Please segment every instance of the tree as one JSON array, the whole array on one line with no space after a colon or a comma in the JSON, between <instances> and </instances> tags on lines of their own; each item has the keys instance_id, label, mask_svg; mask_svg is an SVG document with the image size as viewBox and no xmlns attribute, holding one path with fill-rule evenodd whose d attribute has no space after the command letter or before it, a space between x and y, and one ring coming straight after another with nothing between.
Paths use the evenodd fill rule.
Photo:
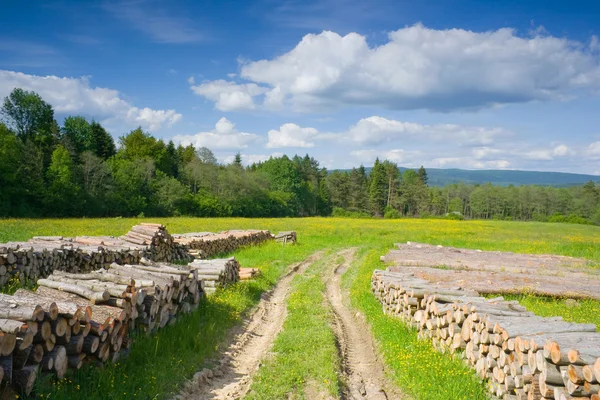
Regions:
<instances>
[{"instance_id":1,"label":"tree","mask_svg":"<svg viewBox=\"0 0 600 400\"><path fill-rule=\"evenodd\" d=\"M97 156L105 160L115 155L116 153L116 147L113 139L111 135L103 128L101 124L93 120L90 125L91 131L91 142L87 150L91 151Z\"/></svg>"},{"instance_id":2,"label":"tree","mask_svg":"<svg viewBox=\"0 0 600 400\"><path fill-rule=\"evenodd\" d=\"M371 210L376 216L382 216L386 203L387 198L386 181L386 173L385 168L381 162L380 164L379 158L377 158L369 176L369 202Z\"/></svg>"},{"instance_id":3,"label":"tree","mask_svg":"<svg viewBox=\"0 0 600 400\"><path fill-rule=\"evenodd\" d=\"M349 175L349 209L353 211L361 211L365 212L369 211L369 192L368 179L365 168L362 164L359 168L353 168Z\"/></svg>"},{"instance_id":4,"label":"tree","mask_svg":"<svg viewBox=\"0 0 600 400\"><path fill-rule=\"evenodd\" d=\"M388 207L394 207L397 202L396 200L399 186L400 171L396 164L385 159L382 164L385 171L386 179L386 184L387 196L385 206Z\"/></svg>"},{"instance_id":5,"label":"tree","mask_svg":"<svg viewBox=\"0 0 600 400\"><path fill-rule=\"evenodd\" d=\"M217 164L217 160L214 154L211 150L206 147L202 147L198 149L197 148L196 154L198 158L202 163L215 165Z\"/></svg>"},{"instance_id":6,"label":"tree","mask_svg":"<svg viewBox=\"0 0 600 400\"><path fill-rule=\"evenodd\" d=\"M242 163L242 158L240 152L238 151L235 155L234 157L233 164L234 165L240 168L243 168Z\"/></svg>"},{"instance_id":7,"label":"tree","mask_svg":"<svg viewBox=\"0 0 600 400\"><path fill-rule=\"evenodd\" d=\"M23 141L35 139L39 135L48 134L53 130L54 116L54 112L51 106L42 99L37 93L26 91L16 87L4 100L0 113L8 126L10 128L15 131L18 137Z\"/></svg>"},{"instance_id":8,"label":"tree","mask_svg":"<svg viewBox=\"0 0 600 400\"><path fill-rule=\"evenodd\" d=\"M78 160L80 154L87 150L91 150L93 137L91 125L87 121L86 119L80 116L68 116L63 123L63 127L61 130L61 140L64 146L68 149L71 156L74 160Z\"/></svg>"},{"instance_id":9,"label":"tree","mask_svg":"<svg viewBox=\"0 0 600 400\"><path fill-rule=\"evenodd\" d=\"M22 147L21 143L13 132L8 129L3 123L0 123L0 216L6 217L16 214L14 207L19 203L21 183L18 179L18 166L21 165L22 153Z\"/></svg>"},{"instance_id":10,"label":"tree","mask_svg":"<svg viewBox=\"0 0 600 400\"><path fill-rule=\"evenodd\" d=\"M417 173L420 180L424 185L427 185L428 181L428 178L427 173L424 167L422 166L418 169Z\"/></svg>"},{"instance_id":11,"label":"tree","mask_svg":"<svg viewBox=\"0 0 600 400\"><path fill-rule=\"evenodd\" d=\"M73 182L73 174L74 164L68 151L63 145L58 145L52 154L51 161L47 173L49 185L47 200L47 212L59 216L72 215L77 214L75 208L79 187Z\"/></svg>"}]
</instances>

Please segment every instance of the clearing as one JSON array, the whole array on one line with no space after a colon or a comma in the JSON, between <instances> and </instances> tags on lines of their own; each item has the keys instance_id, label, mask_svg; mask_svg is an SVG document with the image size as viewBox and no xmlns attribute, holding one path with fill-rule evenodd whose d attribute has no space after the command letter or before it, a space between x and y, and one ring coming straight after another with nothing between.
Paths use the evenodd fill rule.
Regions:
<instances>
[{"instance_id":1,"label":"clearing","mask_svg":"<svg viewBox=\"0 0 600 400\"><path fill-rule=\"evenodd\" d=\"M258 356L260 367L241 371L242 376L254 374L252 379L242 384L248 399L314 398L314 392L325 398L351 398L351 382L363 382L365 394L370 386L378 393L381 388L390 399L395 396L386 382L378 379L379 371L366 376L361 372L373 363L366 357L363 367L352 361L353 345L344 351L344 344L352 334L348 328L336 337L333 321L342 319L330 299L339 279L342 283L342 302L357 325L363 317L373 336L373 345L394 387L400 387L406 397L418 399L487 399L484 387L461 361L436 352L429 344L419 341L415 332L396 319L386 316L370 290L372 271L383 267L379 257L394 247L394 243L411 241L463 248L535 254L557 254L600 262L600 231L598 227L580 225L486 221L403 220L367 220L332 218L266 219L221 219L175 218L131 219L107 219L7 220L0 221L0 241L25 240L37 235L121 235L134 225L143 221L163 223L171 232L218 231L229 229L268 229L273 232L296 230L299 244L285 247L274 243L238 250L234 255L243 266L261 269L262 276L256 280L241 282L225 290L220 290L201 305L199 310L150 337L139 336L128 357L108 369L83 368L64 381L44 380L36 390L36 398L101 400L127 398L158 399L172 398L182 391L183 385L216 356L214 351L233 338L227 333L245 321L250 310L256 309L264 293L268 293L289 270L289 265L296 265L320 250L329 255L350 248L356 248L355 258L346 272L342 272L350 262L342 261L320 266L321 260L308 266L304 274L291 277L285 317L271 348ZM531 296L519 296L519 301L541 315L563 315L576 322L592 322L589 316L600 316L600 301L579 301L580 307L569 307L563 302ZM273 359L290 361L274 366ZM260 338L249 334L248 343ZM336 274L328 273L341 265ZM335 343L342 343L339 354Z\"/></svg>"}]
</instances>

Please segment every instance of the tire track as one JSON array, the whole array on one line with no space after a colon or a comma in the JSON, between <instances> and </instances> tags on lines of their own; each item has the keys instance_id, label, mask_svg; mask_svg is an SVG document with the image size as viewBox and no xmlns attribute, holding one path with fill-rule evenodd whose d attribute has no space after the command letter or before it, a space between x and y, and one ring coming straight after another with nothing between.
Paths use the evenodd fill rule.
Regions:
<instances>
[{"instance_id":1,"label":"tire track","mask_svg":"<svg viewBox=\"0 0 600 400\"><path fill-rule=\"evenodd\" d=\"M268 354L277 335L281 330L287 314L287 308L286 299L290 291L290 285L294 276L305 272L310 265L322 256L323 252L318 252L292 267L290 271L283 276L272 290L263 294L255 310L248 318L245 324L237 329L233 340L219 362L220 366L212 369L205 369L197 373L176 398L181 400L202 399L221 400L240 399L247 393L251 385L253 376L260 365L261 360Z\"/></svg>"},{"instance_id":2,"label":"tire track","mask_svg":"<svg viewBox=\"0 0 600 400\"><path fill-rule=\"evenodd\" d=\"M328 272L326 284L326 296L333 312L333 329L336 337L341 363L341 368L343 375L341 382L342 390L341 399L346 400L374 400L401 399L406 398L393 384L389 383L385 377L384 368L378 358L369 327L359 313L354 313L344 305L344 294L341 288L341 276L350 265L355 255L356 249L345 249L337 254L344 258L344 262L339 265L335 265L333 269Z\"/></svg>"}]
</instances>

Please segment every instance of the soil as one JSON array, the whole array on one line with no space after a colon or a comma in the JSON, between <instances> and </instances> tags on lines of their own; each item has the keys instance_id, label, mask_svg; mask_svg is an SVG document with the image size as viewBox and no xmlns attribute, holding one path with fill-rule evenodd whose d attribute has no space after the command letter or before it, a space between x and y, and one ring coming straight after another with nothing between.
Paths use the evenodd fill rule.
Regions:
<instances>
[{"instance_id":1,"label":"soil","mask_svg":"<svg viewBox=\"0 0 600 400\"><path fill-rule=\"evenodd\" d=\"M333 312L333 326L339 350L343 375L342 383L343 383L342 399L355 400L361 399L378 400L407 398L393 384L386 379L383 365L380 360L369 328L362 314L350 310L346 305L349 301L347 292L341 288L341 276L349 267L355 255L355 249L348 249L339 253L344 259L343 264L335 265L328 274L326 284L326 292L327 298Z\"/></svg>"},{"instance_id":2,"label":"soil","mask_svg":"<svg viewBox=\"0 0 600 400\"><path fill-rule=\"evenodd\" d=\"M206 368L196 374L176 398L181 400L202 399L208 400L241 399L248 393L254 375L265 358L269 357L273 342L281 330L287 315L286 299L290 291L290 285L294 275L304 273L310 265L322 256L322 252L318 252L293 267L277 284L274 289L264 294L255 310L247 319L246 323L236 329L229 347L222 354L218 367L211 369ZM407 398L387 379L368 326L363 316L350 310L346 305L349 301L347 292L341 288L340 277L350 265L355 254L355 249L346 249L337 254L344 258L343 264L331 263L324 277L326 281L326 299L332 310L332 326L335 335L341 362L342 400L379 400ZM334 400L329 394L320 392L318 388L309 381L304 388L304 395L307 399L326 400Z\"/></svg>"},{"instance_id":3,"label":"soil","mask_svg":"<svg viewBox=\"0 0 600 400\"><path fill-rule=\"evenodd\" d=\"M320 252L312 255L302 262L295 265L290 270L277 284L271 291L264 293L258 305L243 325L235 330L234 338L219 362L220 366L212 369L205 369L197 373L176 398L183 400L190 400L209 399L218 400L243 398L250 388L253 376L260 365L261 360L268 354L277 335L282 328L287 312L286 299L290 290L290 283L295 275L303 273L311 264L322 256Z\"/></svg>"}]
</instances>

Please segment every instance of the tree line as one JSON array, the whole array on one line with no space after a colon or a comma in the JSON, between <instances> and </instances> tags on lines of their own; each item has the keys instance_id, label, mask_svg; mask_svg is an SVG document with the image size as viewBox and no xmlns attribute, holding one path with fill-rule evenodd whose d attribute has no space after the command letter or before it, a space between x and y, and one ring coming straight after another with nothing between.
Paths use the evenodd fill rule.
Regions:
<instances>
[{"instance_id":1,"label":"tree line","mask_svg":"<svg viewBox=\"0 0 600 400\"><path fill-rule=\"evenodd\" d=\"M56 121L53 108L37 94L16 88L5 98L0 109L0 217L57 217L160 216L183 215L206 217L228 216L265 217L348 215L386 217L425 217L539 220L600 223L600 190L591 182L583 186L567 188L452 184L441 188L428 186L426 169L400 171L396 163L377 160L369 174L363 166L347 171L328 171L310 156L276 157L244 167L239 152L230 164L219 163L210 149L178 145L158 139L140 127L120 136L117 143L99 122L79 116L65 117L61 127Z\"/></svg>"}]
</instances>

